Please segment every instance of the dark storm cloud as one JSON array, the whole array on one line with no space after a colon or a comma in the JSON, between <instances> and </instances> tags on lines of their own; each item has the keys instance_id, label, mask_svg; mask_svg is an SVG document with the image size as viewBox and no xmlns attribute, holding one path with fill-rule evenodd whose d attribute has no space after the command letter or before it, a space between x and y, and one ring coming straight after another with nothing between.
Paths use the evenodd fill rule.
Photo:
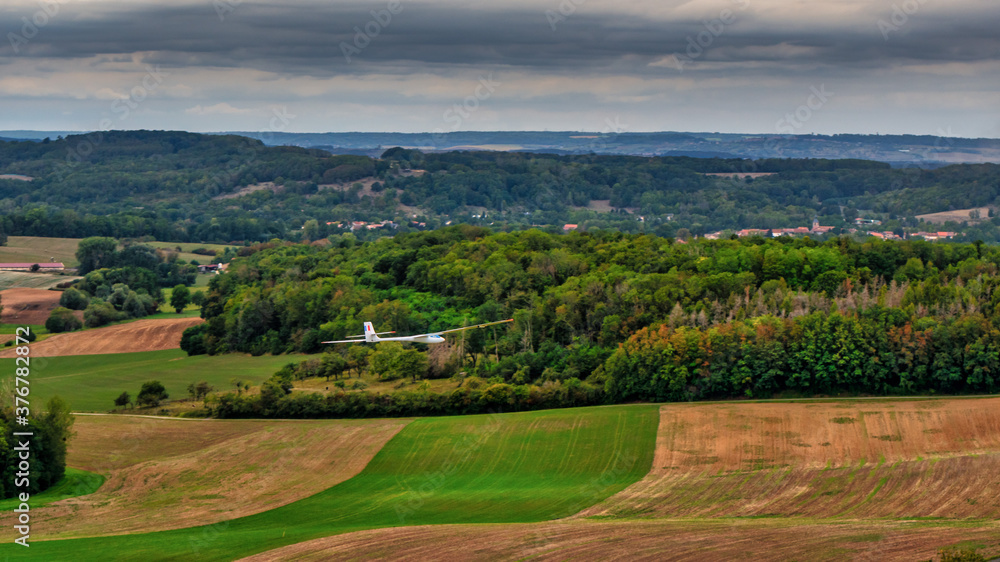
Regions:
<instances>
[{"instance_id":1,"label":"dark storm cloud","mask_svg":"<svg viewBox=\"0 0 1000 562\"><path fill-rule=\"evenodd\" d=\"M1000 59L1000 42L989 18L976 2L944 19L927 12L913 14L897 29L880 28L878 22L893 24L891 5L871 4L863 12L837 22L806 11L786 25L771 25L748 2L727 4L733 15L729 24L715 24L710 44L701 51L691 48L691 39L706 38L721 9L707 9L702 16L667 19L635 13L602 13L586 2L552 26L552 15L558 13L558 3L506 6L499 4L470 8L452 4L407 2L367 45L356 43L357 29L374 29L372 10L385 11L387 3L282 3L279 7L235 2L222 19L210 2L170 6L135 3L130 5L65 1L61 10L22 50L19 56L43 59L89 59L99 67L140 52L145 62L174 67L234 67L317 77L345 74L419 72L422 67L501 66L561 75L608 71L648 74L670 72L672 56L695 52L701 71L711 62L727 63L726 72L738 71L738 64L799 64L812 67L877 68L915 62L974 62ZM6 7L1 20L13 24L38 9L34 3ZM342 53L343 44L362 47L349 65ZM15 33L18 25L6 25Z\"/></svg>"}]
</instances>

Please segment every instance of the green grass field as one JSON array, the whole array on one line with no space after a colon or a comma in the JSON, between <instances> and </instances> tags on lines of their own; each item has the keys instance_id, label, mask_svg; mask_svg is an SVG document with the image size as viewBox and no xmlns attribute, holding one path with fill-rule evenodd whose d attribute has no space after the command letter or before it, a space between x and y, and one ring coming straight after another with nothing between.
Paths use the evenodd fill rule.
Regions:
<instances>
[{"instance_id":1,"label":"green grass field","mask_svg":"<svg viewBox=\"0 0 1000 562\"><path fill-rule=\"evenodd\" d=\"M87 495L96 491L105 482L105 477L95 473L67 467L63 479L50 488L29 498L29 504L32 509L41 507L50 503L73 497ZM7 512L11 511L19 505L19 500L15 498L0 500L0 511Z\"/></svg>"},{"instance_id":2,"label":"green grass field","mask_svg":"<svg viewBox=\"0 0 1000 562\"><path fill-rule=\"evenodd\" d=\"M79 265L75 254L81 239L14 236L10 236L6 246L0 247L0 262L47 262L54 257L55 261L64 263L66 267L75 267ZM208 263L213 257L191 253L192 249L203 248L214 250L223 250L229 246L218 244L186 243L164 242L155 241L143 243L151 247L175 250L180 247L179 258L189 262L196 259L199 263Z\"/></svg>"},{"instance_id":3,"label":"green grass field","mask_svg":"<svg viewBox=\"0 0 1000 562\"><path fill-rule=\"evenodd\" d=\"M182 350L177 349L132 353L41 358L33 358L31 364L31 401L41 407L52 395L59 395L68 402L74 411L106 411L112 409L114 399L124 391L135 397L143 382L156 379L164 384L171 398L184 398L188 396L186 389L191 382L206 381L220 390L231 389L230 379L237 377L256 385L267 379L286 363L301 361L302 355L252 357L248 355L234 354L215 356L202 355L189 357ZM15 359L0 359L0 385L12 380Z\"/></svg>"},{"instance_id":4,"label":"green grass field","mask_svg":"<svg viewBox=\"0 0 1000 562\"><path fill-rule=\"evenodd\" d=\"M160 309L161 313L170 313L176 317L178 316L174 309L170 304L170 300L173 292L173 286L161 289L163 294ZM200 291L206 294L208 293L207 284L212 275L204 274L198 274L195 285L188 288L191 294ZM184 310L185 313L193 311L200 311L200 308L190 302ZM199 285L198 283L204 280L204 284ZM196 317L198 314L194 314Z\"/></svg>"},{"instance_id":5,"label":"green grass field","mask_svg":"<svg viewBox=\"0 0 1000 562\"><path fill-rule=\"evenodd\" d=\"M152 247L175 250L179 247L182 250L178 253L178 257L188 262L195 260L202 264L210 263L214 256L210 256L192 253L192 250L203 248L216 251L224 251L228 246L220 244L196 243L157 242L150 242L144 243Z\"/></svg>"},{"instance_id":6,"label":"green grass field","mask_svg":"<svg viewBox=\"0 0 1000 562\"><path fill-rule=\"evenodd\" d=\"M0 546L0 555L15 555L24 560L230 560L305 540L363 529L411 525L470 523L535 522L568 516L621 490L644 476L651 466L658 421L658 405L585 408L509 414L418 419L406 427L384 447L358 476L313 496L264 513L207 526L155 533L68 540L33 542L30 551L9 543Z\"/></svg>"},{"instance_id":7,"label":"green grass field","mask_svg":"<svg viewBox=\"0 0 1000 562\"><path fill-rule=\"evenodd\" d=\"M0 246L0 262L49 262L53 257L55 262L61 262L67 267L75 267L79 265L75 255L80 239L70 238L61 238L10 236L5 246Z\"/></svg>"}]
</instances>

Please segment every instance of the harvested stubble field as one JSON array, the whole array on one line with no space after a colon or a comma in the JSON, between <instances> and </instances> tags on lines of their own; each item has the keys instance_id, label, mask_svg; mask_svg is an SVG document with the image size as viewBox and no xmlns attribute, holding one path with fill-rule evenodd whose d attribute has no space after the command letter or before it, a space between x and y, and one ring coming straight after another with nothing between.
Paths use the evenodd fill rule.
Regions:
<instances>
[{"instance_id":1,"label":"harvested stubble field","mask_svg":"<svg viewBox=\"0 0 1000 562\"><path fill-rule=\"evenodd\" d=\"M44 325L52 310L58 307L62 292L35 288L11 288L0 292L0 302L3 306L1 321L6 324L29 325ZM82 320L82 311L77 314Z\"/></svg>"},{"instance_id":2,"label":"harvested stubble field","mask_svg":"<svg viewBox=\"0 0 1000 562\"><path fill-rule=\"evenodd\" d=\"M976 223L989 218L989 207L981 207L977 208L961 209L920 215L916 215L916 218L929 223L939 224L943 224L949 221ZM972 219L969 214L974 211L978 212L980 218Z\"/></svg>"},{"instance_id":3,"label":"harvested stubble field","mask_svg":"<svg viewBox=\"0 0 1000 562\"><path fill-rule=\"evenodd\" d=\"M1000 398L822 403L790 403L670 405L662 406L655 458L650 474L629 489L583 512L583 516L642 517L712 517L793 516L855 518L1000 518Z\"/></svg>"},{"instance_id":4,"label":"harvested stubble field","mask_svg":"<svg viewBox=\"0 0 1000 562\"><path fill-rule=\"evenodd\" d=\"M329 420L273 422L254 420L205 420L159 419L116 415L78 416L68 456L72 466L108 476L108 480L94 494L62 501L33 512L33 522L45 530L45 539L159 531L208 524L271 510L317 493L356 475L409 420Z\"/></svg>"},{"instance_id":5,"label":"harvested stubble field","mask_svg":"<svg viewBox=\"0 0 1000 562\"><path fill-rule=\"evenodd\" d=\"M64 275L49 273L37 273L13 271L2 271L0 274L0 291L17 288L42 289L49 289L61 283L74 281L82 278L78 276Z\"/></svg>"},{"instance_id":6,"label":"harvested stubble field","mask_svg":"<svg viewBox=\"0 0 1000 562\"><path fill-rule=\"evenodd\" d=\"M731 561L737 560L784 561L794 560L833 561L908 562L931 559L942 545L964 544L980 547L995 544L1000 534L1000 525L995 522L971 524L944 524L932 522L831 523L752 519L745 520L683 521L561 521L536 524L419 526L354 532L301 543L244 558L241 562L274 562L292 560L299 562L388 560L401 561L447 560L464 561L549 560Z\"/></svg>"},{"instance_id":7,"label":"harvested stubble field","mask_svg":"<svg viewBox=\"0 0 1000 562\"><path fill-rule=\"evenodd\" d=\"M168 319L144 319L105 327L54 335L31 345L31 357L49 357L127 353L173 349L179 348L180 340L184 330L204 321L196 317L183 317ZM10 358L16 355L13 347L0 351L0 358Z\"/></svg>"}]
</instances>

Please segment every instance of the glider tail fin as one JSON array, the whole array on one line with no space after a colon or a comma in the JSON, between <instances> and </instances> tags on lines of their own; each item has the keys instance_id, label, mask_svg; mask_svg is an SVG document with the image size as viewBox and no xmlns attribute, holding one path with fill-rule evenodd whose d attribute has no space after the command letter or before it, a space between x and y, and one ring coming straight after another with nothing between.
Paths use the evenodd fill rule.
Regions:
<instances>
[{"instance_id":1,"label":"glider tail fin","mask_svg":"<svg viewBox=\"0 0 1000 562\"><path fill-rule=\"evenodd\" d=\"M364 334L366 342L378 342L379 339L375 331L371 322L364 322Z\"/></svg>"}]
</instances>

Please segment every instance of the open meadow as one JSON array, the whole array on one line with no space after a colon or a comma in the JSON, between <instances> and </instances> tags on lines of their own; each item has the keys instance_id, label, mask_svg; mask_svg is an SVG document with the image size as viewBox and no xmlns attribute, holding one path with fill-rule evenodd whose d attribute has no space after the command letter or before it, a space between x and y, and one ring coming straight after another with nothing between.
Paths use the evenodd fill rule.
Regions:
<instances>
[{"instance_id":1,"label":"open meadow","mask_svg":"<svg viewBox=\"0 0 1000 562\"><path fill-rule=\"evenodd\" d=\"M52 395L59 395L69 403L73 411L90 412L104 412L112 409L114 399L124 391L135 397L142 383L155 379L162 383L172 399L188 397L187 386L194 382L205 381L220 390L231 388L230 379L237 378L258 385L287 363L299 360L297 356L266 356L256 357L240 354L217 356L198 355L190 357L178 348L165 350L130 353L39 358L32 363L32 396L37 403L44 404ZM0 385L13 378L13 359L0 359Z\"/></svg>"},{"instance_id":2,"label":"open meadow","mask_svg":"<svg viewBox=\"0 0 1000 562\"><path fill-rule=\"evenodd\" d=\"M143 243L151 247L176 251L179 247L178 258L190 262L194 260L202 264L210 263L214 256L193 253L192 250L203 249L222 252L229 246L220 244L202 243L182 243L154 241Z\"/></svg>"},{"instance_id":3,"label":"open meadow","mask_svg":"<svg viewBox=\"0 0 1000 562\"><path fill-rule=\"evenodd\" d=\"M62 263L68 268L77 267L79 263L75 254L81 238L58 238L27 236L9 236L6 245L0 247L0 262L37 262L41 263L53 261Z\"/></svg>"}]
</instances>

